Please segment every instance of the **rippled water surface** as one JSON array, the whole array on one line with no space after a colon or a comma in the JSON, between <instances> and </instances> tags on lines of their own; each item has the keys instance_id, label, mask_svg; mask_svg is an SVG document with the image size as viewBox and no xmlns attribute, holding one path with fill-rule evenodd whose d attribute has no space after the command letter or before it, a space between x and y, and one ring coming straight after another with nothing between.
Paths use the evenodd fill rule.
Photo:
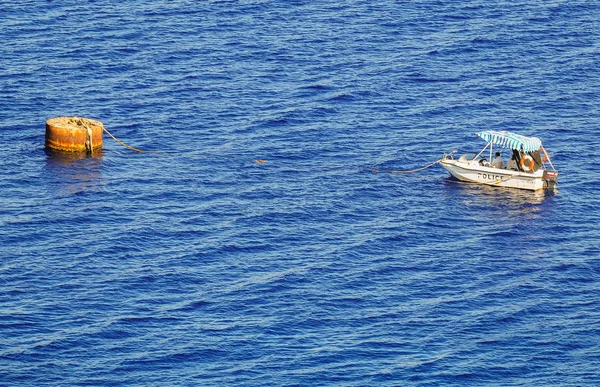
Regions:
<instances>
[{"instance_id":1,"label":"rippled water surface","mask_svg":"<svg viewBox=\"0 0 600 387\"><path fill-rule=\"evenodd\" d=\"M362 386L557 385L600 385L600 287L598 131L600 98L600 5L593 1L329 1L238 0L234 1L0 1L0 385L202 385L227 386L316 385ZM371 171L418 169L454 149L476 151L484 144L473 134L482 129L507 130L540 137L561 174L558 192L540 193L458 184L438 165L409 176ZM118 138L139 149L170 154L135 153L104 136L104 149L93 157L69 157L44 151L45 120L65 114L99 119Z\"/></svg>"}]
</instances>

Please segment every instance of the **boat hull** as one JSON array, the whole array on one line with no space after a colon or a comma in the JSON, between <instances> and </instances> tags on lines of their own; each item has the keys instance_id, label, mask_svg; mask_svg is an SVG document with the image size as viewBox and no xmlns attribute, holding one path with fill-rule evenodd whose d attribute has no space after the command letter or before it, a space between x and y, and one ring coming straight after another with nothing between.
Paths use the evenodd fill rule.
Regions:
<instances>
[{"instance_id":1,"label":"boat hull","mask_svg":"<svg viewBox=\"0 0 600 387\"><path fill-rule=\"evenodd\" d=\"M482 166L477 163L463 162L459 160L445 159L440 163L452 176L461 181L476 183L494 186L523 189L533 191L545 189L548 185L544 177L544 170L539 170L533 173L529 173L512 170Z\"/></svg>"}]
</instances>

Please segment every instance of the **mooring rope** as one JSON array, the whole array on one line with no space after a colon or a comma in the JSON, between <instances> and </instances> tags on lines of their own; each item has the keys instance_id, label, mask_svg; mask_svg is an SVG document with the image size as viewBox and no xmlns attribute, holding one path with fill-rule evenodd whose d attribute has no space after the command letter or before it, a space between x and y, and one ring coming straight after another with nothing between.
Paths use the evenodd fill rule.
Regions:
<instances>
[{"instance_id":1,"label":"mooring rope","mask_svg":"<svg viewBox=\"0 0 600 387\"><path fill-rule=\"evenodd\" d=\"M416 169L410 170L395 170L387 169L365 168L358 168L358 170L365 171L370 171L373 173L383 173L402 174L406 174L415 173L424 170L433 166L441 162L443 159L439 159L425 166ZM264 159L258 159L253 162L260 165L266 164L268 161ZM278 162L273 162L277 164L283 164ZM344 169L347 167L342 167L339 169ZM327 167L321 167L324 168L329 168ZM328 167L331 168L333 167ZM338 168L333 168L336 169Z\"/></svg>"},{"instance_id":2,"label":"mooring rope","mask_svg":"<svg viewBox=\"0 0 600 387\"><path fill-rule=\"evenodd\" d=\"M86 130L86 139L85 143L86 151L90 153L94 152L93 151L93 141L92 130L90 126L86 123L83 125Z\"/></svg>"},{"instance_id":3,"label":"mooring rope","mask_svg":"<svg viewBox=\"0 0 600 387\"><path fill-rule=\"evenodd\" d=\"M102 125L103 130L112 138L118 143L127 148L134 151L142 153L142 152L146 153L164 155L168 155L167 153L161 152L146 151L135 148L126 144L118 139L113 135Z\"/></svg>"},{"instance_id":4,"label":"mooring rope","mask_svg":"<svg viewBox=\"0 0 600 387\"><path fill-rule=\"evenodd\" d=\"M403 174L408 174L418 172L431 167L438 163L439 163L443 160L439 159L434 162L427 165L423 167L411 170L382 170L371 168L371 172L376 173L382 173Z\"/></svg>"}]
</instances>

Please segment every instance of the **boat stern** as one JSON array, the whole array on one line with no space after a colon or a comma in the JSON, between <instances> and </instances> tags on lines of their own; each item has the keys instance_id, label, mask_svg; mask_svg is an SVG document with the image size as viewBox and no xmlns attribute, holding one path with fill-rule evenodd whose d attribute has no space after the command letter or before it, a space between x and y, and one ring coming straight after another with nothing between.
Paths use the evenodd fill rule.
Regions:
<instances>
[{"instance_id":1,"label":"boat stern","mask_svg":"<svg viewBox=\"0 0 600 387\"><path fill-rule=\"evenodd\" d=\"M558 183L558 175L559 175L558 171L554 170L544 170L543 177L544 184L545 188L549 189L550 190L555 189Z\"/></svg>"}]
</instances>

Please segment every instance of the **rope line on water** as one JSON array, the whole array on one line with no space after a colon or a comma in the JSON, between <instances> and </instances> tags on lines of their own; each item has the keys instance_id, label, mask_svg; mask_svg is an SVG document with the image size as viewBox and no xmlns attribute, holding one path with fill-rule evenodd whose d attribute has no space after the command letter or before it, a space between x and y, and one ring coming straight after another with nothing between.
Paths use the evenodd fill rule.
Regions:
<instances>
[{"instance_id":1,"label":"rope line on water","mask_svg":"<svg viewBox=\"0 0 600 387\"><path fill-rule=\"evenodd\" d=\"M433 166L441 162L443 159L439 159L425 166L416 169L410 170L395 170L387 169L365 168L359 168L358 170L370 171L373 173L381 173L402 174L406 174L415 173L424 170ZM258 159L253 161L257 164L262 165L265 165L268 161L264 159ZM281 164L283 163L273 162L277 164ZM331 167L330 168L336 169L338 168ZM342 170L346 167L341 167ZM326 168L325 166L320 168Z\"/></svg>"},{"instance_id":2,"label":"rope line on water","mask_svg":"<svg viewBox=\"0 0 600 387\"><path fill-rule=\"evenodd\" d=\"M443 160L439 159L434 162L427 165L423 167L411 170L382 170L371 168L371 172L376 173L382 173L403 174L408 174L418 172L431 167L438 163L439 163Z\"/></svg>"},{"instance_id":3,"label":"rope line on water","mask_svg":"<svg viewBox=\"0 0 600 387\"><path fill-rule=\"evenodd\" d=\"M103 126L102 125L103 130L112 138L118 143L127 148L134 151L142 153L156 154L163 155L168 155L168 154L161 152L146 151L135 148L126 144L118 139L113 135Z\"/></svg>"}]
</instances>

